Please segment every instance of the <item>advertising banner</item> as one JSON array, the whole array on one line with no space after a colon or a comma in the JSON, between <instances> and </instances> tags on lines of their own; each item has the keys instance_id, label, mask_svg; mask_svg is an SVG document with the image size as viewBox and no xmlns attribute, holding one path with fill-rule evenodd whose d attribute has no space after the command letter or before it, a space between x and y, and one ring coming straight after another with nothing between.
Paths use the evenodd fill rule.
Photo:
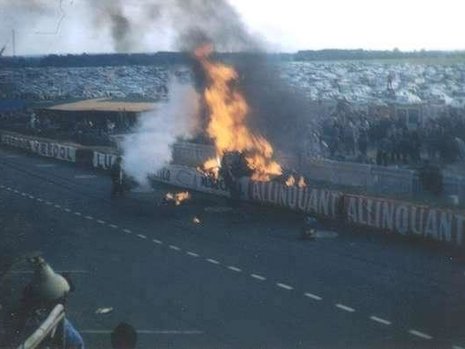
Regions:
<instances>
[{"instance_id":1,"label":"advertising banner","mask_svg":"<svg viewBox=\"0 0 465 349\"><path fill-rule=\"evenodd\" d=\"M352 195L346 195L345 198L344 208L346 220L349 223L361 226L374 228L378 230L402 235L417 236L429 239L440 241L459 246L464 244L463 240L465 231L465 212L430 207L417 204L386 199Z\"/></svg>"},{"instance_id":2,"label":"advertising banner","mask_svg":"<svg viewBox=\"0 0 465 349\"><path fill-rule=\"evenodd\" d=\"M339 217L339 209L341 205L343 196L341 192L312 188L309 187L301 188L295 186L289 187L281 183L272 181L268 182L257 182L249 181L248 197L252 201L259 202L312 214L323 217L334 218Z\"/></svg>"},{"instance_id":3,"label":"advertising banner","mask_svg":"<svg viewBox=\"0 0 465 349\"><path fill-rule=\"evenodd\" d=\"M94 168L98 168L106 170L110 169L115 161L117 157L117 155L112 153L106 153L98 151L93 151L93 157L92 164Z\"/></svg>"},{"instance_id":4,"label":"advertising banner","mask_svg":"<svg viewBox=\"0 0 465 349\"><path fill-rule=\"evenodd\" d=\"M76 162L76 155L77 147L75 146L63 144L56 142L19 135L7 133L1 133L1 140L2 144L31 152L41 156L53 158L60 160L72 162Z\"/></svg>"}]
</instances>

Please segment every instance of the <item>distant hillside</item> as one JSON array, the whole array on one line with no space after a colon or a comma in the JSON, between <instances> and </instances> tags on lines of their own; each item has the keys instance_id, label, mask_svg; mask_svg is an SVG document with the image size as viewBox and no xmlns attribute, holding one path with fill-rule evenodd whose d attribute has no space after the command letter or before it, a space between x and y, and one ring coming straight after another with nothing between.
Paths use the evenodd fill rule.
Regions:
<instances>
[{"instance_id":1,"label":"distant hillside","mask_svg":"<svg viewBox=\"0 0 465 349\"><path fill-rule=\"evenodd\" d=\"M0 67L20 68L23 67L87 67L98 66L147 65L176 64L185 63L189 60L189 56L185 53L173 52L159 52L157 53L114 54L86 54L74 55L70 54L66 55L28 56L16 57L0 57Z\"/></svg>"},{"instance_id":2,"label":"distant hillside","mask_svg":"<svg viewBox=\"0 0 465 349\"><path fill-rule=\"evenodd\" d=\"M0 68L5 67L11 68L32 67L83 67L149 65L178 64L185 64L190 62L191 58L188 53L180 52L158 52L156 53L112 54L97 54L30 56L13 57L9 56L0 57ZM356 60L402 60L407 59L426 60L430 59L435 60L439 59L448 60L465 60L465 51L420 51L404 52L396 50L387 51L351 50L329 49L324 50L310 50L300 51L294 54L290 53L268 53L264 55L270 60L279 61L333 61ZM216 54L223 59L241 61L262 55L255 53L220 53Z\"/></svg>"},{"instance_id":3,"label":"distant hillside","mask_svg":"<svg viewBox=\"0 0 465 349\"><path fill-rule=\"evenodd\" d=\"M458 58L465 59L465 51L427 51L423 50L419 51L411 51L405 52L397 50L388 51L372 50L364 50L360 49L354 50L326 49L324 50L311 50L299 51L294 55L294 59L298 61L322 61L345 60L383 60L424 59L443 59Z\"/></svg>"}]
</instances>

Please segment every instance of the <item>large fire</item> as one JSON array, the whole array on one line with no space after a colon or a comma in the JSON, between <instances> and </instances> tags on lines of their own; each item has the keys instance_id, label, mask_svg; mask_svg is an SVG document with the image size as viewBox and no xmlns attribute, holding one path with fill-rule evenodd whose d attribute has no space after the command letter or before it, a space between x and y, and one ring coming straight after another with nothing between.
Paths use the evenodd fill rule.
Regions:
<instances>
[{"instance_id":1,"label":"large fire","mask_svg":"<svg viewBox=\"0 0 465 349\"><path fill-rule=\"evenodd\" d=\"M248 167L252 172L252 179L258 181L269 181L271 177L282 173L281 167L273 158L273 149L270 143L261 136L251 132L246 125L246 119L249 113L249 107L244 97L237 88L238 75L234 68L211 60L210 56L213 51L213 45L203 45L196 50L194 54L204 69L207 79L207 86L204 92L204 98L208 108L209 116L207 132L214 142L217 158L208 160L202 167L207 171L214 169L219 172L219 163L218 158L222 158L226 152L238 152L243 154Z\"/></svg>"}]
</instances>

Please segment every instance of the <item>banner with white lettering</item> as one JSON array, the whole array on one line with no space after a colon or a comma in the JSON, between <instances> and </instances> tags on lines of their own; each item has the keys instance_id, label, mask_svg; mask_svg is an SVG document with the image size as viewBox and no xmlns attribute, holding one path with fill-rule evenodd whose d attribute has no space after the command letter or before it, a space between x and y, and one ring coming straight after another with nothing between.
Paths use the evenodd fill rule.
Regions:
<instances>
[{"instance_id":1,"label":"banner with white lettering","mask_svg":"<svg viewBox=\"0 0 465 349\"><path fill-rule=\"evenodd\" d=\"M201 173L194 168L190 167L174 165L169 165L156 172L151 178L153 180L189 189L224 196L229 196L229 192L223 180L221 179L216 181Z\"/></svg>"},{"instance_id":2,"label":"banner with white lettering","mask_svg":"<svg viewBox=\"0 0 465 349\"><path fill-rule=\"evenodd\" d=\"M30 139L23 137L10 134L6 133L2 133L1 136L1 140L2 144L13 147L22 149L28 151L32 151L32 147Z\"/></svg>"},{"instance_id":3,"label":"banner with white lettering","mask_svg":"<svg viewBox=\"0 0 465 349\"><path fill-rule=\"evenodd\" d=\"M11 133L1 133L1 140L2 144L21 149L43 156L71 162L76 162L76 152L77 148L76 146L61 144L56 142L45 140L36 139L31 137L19 135Z\"/></svg>"},{"instance_id":4,"label":"banner with white lettering","mask_svg":"<svg viewBox=\"0 0 465 349\"><path fill-rule=\"evenodd\" d=\"M434 208L422 205L381 198L373 198L362 196L350 195L346 195L344 201L344 206L345 216L348 223L366 227L370 227L382 231L404 235L417 236L459 246L464 244L463 240L465 232L465 212Z\"/></svg>"},{"instance_id":5,"label":"banner with white lettering","mask_svg":"<svg viewBox=\"0 0 465 349\"><path fill-rule=\"evenodd\" d=\"M247 178L242 178L240 181L241 194L240 195L241 200L247 200L290 209L317 215L322 217L335 218L339 216L343 200L343 194L339 192L322 189L308 188L288 187L278 182L255 182L251 181ZM219 195L226 196L230 195L229 191L223 179L216 180L204 175L195 169L190 167L174 165L169 165L158 171L151 179L157 181L188 189Z\"/></svg>"},{"instance_id":6,"label":"banner with white lettering","mask_svg":"<svg viewBox=\"0 0 465 349\"><path fill-rule=\"evenodd\" d=\"M97 151L93 151L93 159L92 164L94 168L98 168L106 170L110 169L114 163L117 157L117 155L113 153L106 153Z\"/></svg>"},{"instance_id":7,"label":"banner with white lettering","mask_svg":"<svg viewBox=\"0 0 465 349\"><path fill-rule=\"evenodd\" d=\"M249 184L248 196L249 200L287 208L293 210L301 211L323 217L334 218L339 217L339 209L341 206L343 195L341 192L327 190L307 187L303 188L295 187L289 187L281 183L272 181L268 182L256 182L250 181Z\"/></svg>"},{"instance_id":8,"label":"banner with white lettering","mask_svg":"<svg viewBox=\"0 0 465 349\"><path fill-rule=\"evenodd\" d=\"M33 140L31 141L32 147L32 152L37 154L41 156L52 158L64 161L76 162L76 153L77 147L58 143L51 142L45 141Z\"/></svg>"}]
</instances>

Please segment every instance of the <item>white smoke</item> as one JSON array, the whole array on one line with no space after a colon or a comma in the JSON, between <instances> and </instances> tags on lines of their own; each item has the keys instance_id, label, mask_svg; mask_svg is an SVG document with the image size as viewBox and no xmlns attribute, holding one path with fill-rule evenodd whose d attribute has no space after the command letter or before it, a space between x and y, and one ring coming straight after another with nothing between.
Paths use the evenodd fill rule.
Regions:
<instances>
[{"instance_id":1,"label":"white smoke","mask_svg":"<svg viewBox=\"0 0 465 349\"><path fill-rule=\"evenodd\" d=\"M198 129L199 101L199 96L192 85L182 84L173 81L169 85L170 96L168 102L160 105L153 111L141 114L135 127L132 133L126 136L122 143L123 157L123 166L126 173L134 178L140 185L144 186L148 185L147 176L154 173L169 163L172 159L172 146L178 139L193 136Z\"/></svg>"}]
</instances>

